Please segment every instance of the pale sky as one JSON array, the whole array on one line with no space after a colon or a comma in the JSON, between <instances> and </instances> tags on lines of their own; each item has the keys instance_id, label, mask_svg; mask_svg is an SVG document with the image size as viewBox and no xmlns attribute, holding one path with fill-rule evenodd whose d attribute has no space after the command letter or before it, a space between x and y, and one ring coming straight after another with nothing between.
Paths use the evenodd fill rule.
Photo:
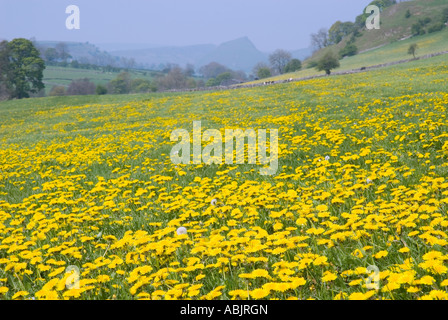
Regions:
<instances>
[{"instance_id":1,"label":"pale sky","mask_svg":"<svg viewBox=\"0 0 448 320\"><path fill-rule=\"evenodd\" d=\"M109 43L126 43L156 45L169 45L178 46L200 44L216 44L246 36L251 40L259 50L269 52L279 48L287 50L305 48L310 45L310 34L316 32L322 27L329 28L335 21L354 21L356 16L362 13L371 0L212 0L46 0L0 0L0 38L9 40L20 37L29 38L34 37L39 40L90 42L94 44ZM68 16L65 11L68 5L77 5L80 10L80 30L67 30L65 23Z\"/></svg>"}]
</instances>

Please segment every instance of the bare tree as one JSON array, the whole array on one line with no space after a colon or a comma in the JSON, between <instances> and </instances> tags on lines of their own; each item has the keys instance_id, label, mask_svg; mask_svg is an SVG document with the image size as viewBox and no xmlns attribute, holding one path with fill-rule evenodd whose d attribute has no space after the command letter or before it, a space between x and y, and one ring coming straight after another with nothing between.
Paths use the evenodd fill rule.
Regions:
<instances>
[{"instance_id":1,"label":"bare tree","mask_svg":"<svg viewBox=\"0 0 448 320\"><path fill-rule=\"evenodd\" d=\"M84 79L77 79L72 81L68 87L66 93L68 95L91 95L95 94L95 90L96 88L95 84L85 77Z\"/></svg>"},{"instance_id":2,"label":"bare tree","mask_svg":"<svg viewBox=\"0 0 448 320\"><path fill-rule=\"evenodd\" d=\"M321 28L317 33L313 34L311 34L311 44L314 49L318 50L328 46L329 45L328 32L325 28Z\"/></svg>"},{"instance_id":3,"label":"bare tree","mask_svg":"<svg viewBox=\"0 0 448 320\"><path fill-rule=\"evenodd\" d=\"M66 43L62 42L61 42L57 44L55 48L58 54L59 59L63 60L61 61L65 61L68 59L73 57L69 54L69 52L68 47Z\"/></svg>"},{"instance_id":4,"label":"bare tree","mask_svg":"<svg viewBox=\"0 0 448 320\"><path fill-rule=\"evenodd\" d=\"M202 67L198 70L206 79L215 78L219 75L223 73L231 71L230 70L230 69L223 65L216 62L212 62Z\"/></svg>"},{"instance_id":5,"label":"bare tree","mask_svg":"<svg viewBox=\"0 0 448 320\"><path fill-rule=\"evenodd\" d=\"M284 71L284 69L289 62L291 61L292 57L291 53L287 51L280 49L279 49L272 53L269 57L269 61L272 67L277 73L282 74Z\"/></svg>"}]
</instances>

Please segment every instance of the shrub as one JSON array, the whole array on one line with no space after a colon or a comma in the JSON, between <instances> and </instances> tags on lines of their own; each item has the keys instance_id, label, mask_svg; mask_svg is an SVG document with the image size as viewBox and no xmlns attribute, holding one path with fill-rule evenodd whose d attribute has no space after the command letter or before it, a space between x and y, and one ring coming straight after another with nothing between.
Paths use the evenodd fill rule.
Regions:
<instances>
[{"instance_id":1,"label":"shrub","mask_svg":"<svg viewBox=\"0 0 448 320\"><path fill-rule=\"evenodd\" d=\"M108 91L106 87L102 85L97 85L96 89L95 91L97 95L103 95L107 94Z\"/></svg>"},{"instance_id":2,"label":"shrub","mask_svg":"<svg viewBox=\"0 0 448 320\"><path fill-rule=\"evenodd\" d=\"M64 86L53 86L50 92L49 91L49 96L65 96L66 94L66 90Z\"/></svg>"},{"instance_id":3,"label":"shrub","mask_svg":"<svg viewBox=\"0 0 448 320\"><path fill-rule=\"evenodd\" d=\"M351 43L351 44L346 45L346 47L342 49L339 53L341 58L348 56L353 56L357 54L358 53L358 49L357 46Z\"/></svg>"},{"instance_id":4,"label":"shrub","mask_svg":"<svg viewBox=\"0 0 448 320\"><path fill-rule=\"evenodd\" d=\"M85 77L84 79L77 79L72 81L67 89L67 95L91 95L95 94L95 90L96 88L95 84Z\"/></svg>"}]
</instances>

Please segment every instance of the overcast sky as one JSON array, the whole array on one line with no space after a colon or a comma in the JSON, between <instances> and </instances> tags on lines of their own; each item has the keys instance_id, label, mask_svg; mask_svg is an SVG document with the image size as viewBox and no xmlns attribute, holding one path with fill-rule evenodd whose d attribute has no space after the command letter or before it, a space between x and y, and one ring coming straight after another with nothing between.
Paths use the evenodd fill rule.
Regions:
<instances>
[{"instance_id":1,"label":"overcast sky","mask_svg":"<svg viewBox=\"0 0 448 320\"><path fill-rule=\"evenodd\" d=\"M198 44L217 44L245 36L249 37L258 49L269 52L279 48L291 50L309 47L310 35L323 27L329 28L336 20L353 21L372 0L186 0L19 0L0 0L0 38L9 40L20 37L29 38L34 37L38 40L77 41L97 44L106 43L124 43L179 46ZM65 23L68 16L65 12L68 5L77 5L80 10L80 30L67 30Z\"/></svg>"}]
</instances>

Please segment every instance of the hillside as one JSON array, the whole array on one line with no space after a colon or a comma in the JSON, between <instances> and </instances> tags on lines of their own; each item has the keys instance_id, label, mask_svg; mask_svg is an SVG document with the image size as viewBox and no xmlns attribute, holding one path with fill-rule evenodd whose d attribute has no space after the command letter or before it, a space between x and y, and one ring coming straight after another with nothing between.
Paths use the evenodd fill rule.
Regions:
<instances>
[{"instance_id":1,"label":"hillside","mask_svg":"<svg viewBox=\"0 0 448 320\"><path fill-rule=\"evenodd\" d=\"M165 65L169 63L183 66L187 64L191 64L195 65L199 59L211 52L215 49L215 46L211 44L205 44L201 45L181 46L177 47L173 46L149 48L144 49L112 51L111 54L128 58L134 58L137 63L143 65L148 68L155 69L161 65Z\"/></svg>"},{"instance_id":2,"label":"hillside","mask_svg":"<svg viewBox=\"0 0 448 320\"><path fill-rule=\"evenodd\" d=\"M138 64L142 64L153 69L157 68L159 65L171 63L178 64L183 66L189 63L198 68L211 62L217 62L235 70L242 70L247 72L251 72L254 65L259 62L267 60L267 55L258 50L250 40L246 37L241 38L229 41L217 46L209 44L173 47L159 47L143 49L112 51L112 55L135 59Z\"/></svg>"},{"instance_id":3,"label":"hillside","mask_svg":"<svg viewBox=\"0 0 448 320\"><path fill-rule=\"evenodd\" d=\"M340 67L334 70L333 73L342 73L362 68L392 63L407 60L413 58L407 52L410 45L416 43L418 46L416 57L420 58L426 55L430 55L435 53L448 51L448 27L440 31L417 36L410 36L412 25L416 21L421 17L425 18L431 15L436 18L442 9L448 7L448 1L432 0L425 1L415 0L416 1L402 2L383 10L381 30L365 30L361 32L361 36L357 38L355 44L359 46L360 52L356 55L344 58L340 60ZM340 44L327 47L314 53L310 58L304 61L304 68L298 72L290 73L272 77L267 80L272 81L278 81L292 78L297 79L307 78L324 74L324 71L318 71L311 65L323 56L327 51L339 52L345 45L348 39L344 39ZM405 25L399 22L402 16L405 20L404 15L408 9L413 13ZM268 79L263 79L258 81L254 81L246 84L261 83ZM394 25L399 25L399 28L393 29Z\"/></svg>"},{"instance_id":4,"label":"hillside","mask_svg":"<svg viewBox=\"0 0 448 320\"><path fill-rule=\"evenodd\" d=\"M412 26L422 20L429 18L431 20L425 28L427 30L441 19L441 14L444 8L448 8L448 0L411 0L413 1L400 2L384 9L381 13L381 25L379 30L368 30L364 27L360 32L359 37L356 37L354 43L358 49L359 53L362 53L371 50L396 42L402 41L412 37ZM308 64L313 61L317 60L329 51L338 52L344 48L349 40L350 36L346 36L339 44L329 46L314 53L307 61ZM411 15L407 18L406 15L408 9Z\"/></svg>"},{"instance_id":5,"label":"hillside","mask_svg":"<svg viewBox=\"0 0 448 320\"><path fill-rule=\"evenodd\" d=\"M73 60L77 60L81 63L88 63L98 65L112 65L119 61L119 57L114 56L107 52L99 49L96 45L87 42L83 43L79 42L70 42L62 41L62 42L66 44L68 52L72 57ZM38 41L35 43L42 53L48 48L53 48L57 46L61 41Z\"/></svg>"},{"instance_id":6,"label":"hillside","mask_svg":"<svg viewBox=\"0 0 448 320\"><path fill-rule=\"evenodd\" d=\"M198 65L205 65L211 62L218 62L234 70L242 70L247 72L251 72L256 63L263 61L267 61L267 55L258 50L248 37L243 37L238 39L226 42L218 46L218 47L198 61Z\"/></svg>"}]
</instances>

